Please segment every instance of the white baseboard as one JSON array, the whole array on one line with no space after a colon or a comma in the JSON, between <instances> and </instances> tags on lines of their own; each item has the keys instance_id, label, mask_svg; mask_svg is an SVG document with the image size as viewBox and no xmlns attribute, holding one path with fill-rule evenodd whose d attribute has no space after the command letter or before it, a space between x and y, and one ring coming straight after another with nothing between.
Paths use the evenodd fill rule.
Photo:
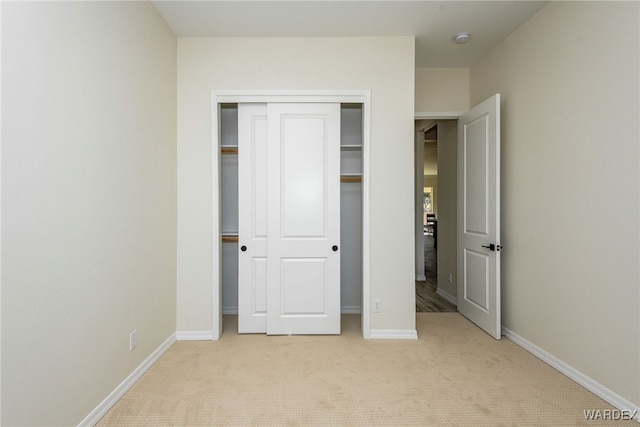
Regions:
<instances>
[{"instance_id":1,"label":"white baseboard","mask_svg":"<svg viewBox=\"0 0 640 427\"><path fill-rule=\"evenodd\" d=\"M640 422L640 406L633 404L601 384L544 350L522 337L502 325L502 332L508 339L540 359L549 365L565 375L580 385L620 410L635 413L634 420Z\"/></svg>"},{"instance_id":2,"label":"white baseboard","mask_svg":"<svg viewBox=\"0 0 640 427\"><path fill-rule=\"evenodd\" d=\"M448 293L440 288L437 288L436 293L439 296L443 298L449 302L457 306L457 298Z\"/></svg>"},{"instance_id":3,"label":"white baseboard","mask_svg":"<svg viewBox=\"0 0 640 427\"><path fill-rule=\"evenodd\" d=\"M213 333L211 330L201 330L197 331L176 331L176 341L209 341L214 340Z\"/></svg>"},{"instance_id":4,"label":"white baseboard","mask_svg":"<svg viewBox=\"0 0 640 427\"><path fill-rule=\"evenodd\" d=\"M358 306L342 306L341 309L341 314L361 314L361 308L358 304Z\"/></svg>"},{"instance_id":5,"label":"white baseboard","mask_svg":"<svg viewBox=\"0 0 640 427\"><path fill-rule=\"evenodd\" d=\"M236 306L226 306L228 307L223 306L222 309L222 314L225 315L237 315L238 313L238 307Z\"/></svg>"},{"instance_id":6,"label":"white baseboard","mask_svg":"<svg viewBox=\"0 0 640 427\"><path fill-rule=\"evenodd\" d=\"M370 333L368 338L373 339L393 339L414 340L418 339L417 330L402 330L380 329L371 329Z\"/></svg>"},{"instance_id":7,"label":"white baseboard","mask_svg":"<svg viewBox=\"0 0 640 427\"><path fill-rule=\"evenodd\" d=\"M421 282L426 281L426 276L424 275L416 275L415 281L416 280Z\"/></svg>"},{"instance_id":8,"label":"white baseboard","mask_svg":"<svg viewBox=\"0 0 640 427\"><path fill-rule=\"evenodd\" d=\"M79 424L79 426L94 426L108 411L142 376L171 346L176 340L176 334L174 333L164 342L146 359L119 385L86 417Z\"/></svg>"}]
</instances>

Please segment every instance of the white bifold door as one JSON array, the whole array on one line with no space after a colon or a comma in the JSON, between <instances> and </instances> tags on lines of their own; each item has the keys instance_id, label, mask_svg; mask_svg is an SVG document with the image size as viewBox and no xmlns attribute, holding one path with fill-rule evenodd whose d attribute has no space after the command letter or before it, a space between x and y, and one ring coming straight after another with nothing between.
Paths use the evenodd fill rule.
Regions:
<instances>
[{"instance_id":1,"label":"white bifold door","mask_svg":"<svg viewBox=\"0 0 640 427\"><path fill-rule=\"evenodd\" d=\"M340 103L270 103L266 104L238 104L239 234L238 327L239 333L296 334L340 334Z\"/></svg>"}]
</instances>

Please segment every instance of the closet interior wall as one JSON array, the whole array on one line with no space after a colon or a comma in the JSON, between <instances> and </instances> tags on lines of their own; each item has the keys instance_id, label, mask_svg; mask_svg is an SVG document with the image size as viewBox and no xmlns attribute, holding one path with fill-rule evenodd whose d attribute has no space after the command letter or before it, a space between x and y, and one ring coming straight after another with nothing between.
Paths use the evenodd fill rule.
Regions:
<instances>
[{"instance_id":1,"label":"closet interior wall","mask_svg":"<svg viewBox=\"0 0 640 427\"><path fill-rule=\"evenodd\" d=\"M341 313L361 313L362 274L362 188L361 184L363 127L361 104L341 104L341 189L340 194L341 252ZM221 195L222 263L222 314L237 314L238 308L238 160L237 152L238 138L238 111L237 104L222 104L220 108L221 174Z\"/></svg>"}]
</instances>

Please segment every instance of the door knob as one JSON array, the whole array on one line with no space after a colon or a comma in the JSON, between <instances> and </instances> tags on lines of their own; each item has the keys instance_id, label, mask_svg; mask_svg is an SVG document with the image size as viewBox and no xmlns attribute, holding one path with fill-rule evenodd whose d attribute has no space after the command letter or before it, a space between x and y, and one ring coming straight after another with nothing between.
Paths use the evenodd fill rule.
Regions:
<instances>
[{"instance_id":1,"label":"door knob","mask_svg":"<svg viewBox=\"0 0 640 427\"><path fill-rule=\"evenodd\" d=\"M245 252L247 249L247 247L243 245L244 246L240 246L242 247L240 248L242 252Z\"/></svg>"},{"instance_id":2,"label":"door knob","mask_svg":"<svg viewBox=\"0 0 640 427\"><path fill-rule=\"evenodd\" d=\"M488 245L481 245L482 247L487 248L491 251L499 251L505 247L501 245L490 244Z\"/></svg>"},{"instance_id":3,"label":"door knob","mask_svg":"<svg viewBox=\"0 0 640 427\"><path fill-rule=\"evenodd\" d=\"M336 245L332 246L332 250L335 252L336 251L338 251L338 247L339 246Z\"/></svg>"}]
</instances>

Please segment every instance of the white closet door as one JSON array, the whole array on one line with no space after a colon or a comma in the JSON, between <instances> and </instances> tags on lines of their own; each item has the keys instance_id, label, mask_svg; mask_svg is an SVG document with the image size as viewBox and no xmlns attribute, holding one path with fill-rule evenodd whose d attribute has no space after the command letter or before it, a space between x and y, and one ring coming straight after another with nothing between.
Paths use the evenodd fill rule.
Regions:
<instances>
[{"instance_id":1,"label":"white closet door","mask_svg":"<svg viewBox=\"0 0 640 427\"><path fill-rule=\"evenodd\" d=\"M266 333L267 305L267 182L267 104L238 104L238 173L239 177L238 194L239 221L238 290L238 333Z\"/></svg>"},{"instance_id":2,"label":"white closet door","mask_svg":"<svg viewBox=\"0 0 640 427\"><path fill-rule=\"evenodd\" d=\"M268 204L267 311L267 334L340 334L340 326L340 179L340 104L292 104L278 103L268 105L268 136L269 140L267 180L268 184Z\"/></svg>"}]
</instances>

